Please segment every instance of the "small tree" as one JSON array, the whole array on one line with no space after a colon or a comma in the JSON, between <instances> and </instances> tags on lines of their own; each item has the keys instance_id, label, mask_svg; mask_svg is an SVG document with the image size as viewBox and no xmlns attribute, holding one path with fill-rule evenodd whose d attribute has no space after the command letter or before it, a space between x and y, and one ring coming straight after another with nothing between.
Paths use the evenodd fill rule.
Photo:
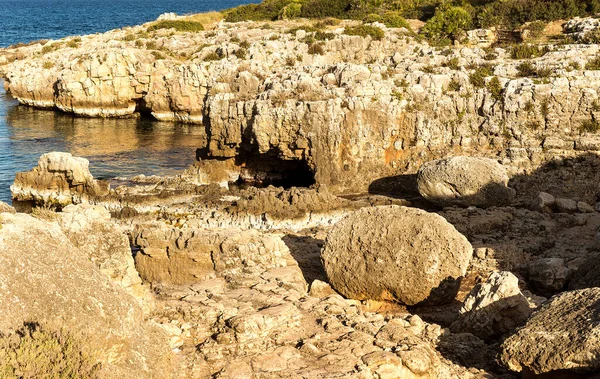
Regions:
<instances>
[{"instance_id":1,"label":"small tree","mask_svg":"<svg viewBox=\"0 0 600 379\"><path fill-rule=\"evenodd\" d=\"M457 39L459 35L468 29L472 23L472 17L468 11L461 7L451 6L447 3L444 3L437 9L434 15L423 27L421 31L422 34L431 41L440 44L446 44Z\"/></svg>"}]
</instances>

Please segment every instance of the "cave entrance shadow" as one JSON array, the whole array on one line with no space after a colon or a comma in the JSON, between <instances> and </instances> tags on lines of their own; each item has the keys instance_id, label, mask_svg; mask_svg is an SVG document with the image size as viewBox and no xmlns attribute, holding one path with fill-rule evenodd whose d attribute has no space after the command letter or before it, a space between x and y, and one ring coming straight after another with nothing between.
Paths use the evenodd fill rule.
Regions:
<instances>
[{"instance_id":1,"label":"cave entrance shadow","mask_svg":"<svg viewBox=\"0 0 600 379\"><path fill-rule=\"evenodd\" d=\"M309 285L316 279L327 282L327 279L324 268L321 261L321 249L325 241L308 236L301 236L289 234L282 238L289 249L292 256L298 264L306 281Z\"/></svg>"}]
</instances>

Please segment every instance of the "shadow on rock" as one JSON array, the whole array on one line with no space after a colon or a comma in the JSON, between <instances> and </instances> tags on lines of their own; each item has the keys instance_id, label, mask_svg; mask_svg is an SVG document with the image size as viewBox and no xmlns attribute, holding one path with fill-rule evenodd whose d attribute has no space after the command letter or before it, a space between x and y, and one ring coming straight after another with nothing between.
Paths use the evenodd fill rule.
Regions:
<instances>
[{"instance_id":1,"label":"shadow on rock","mask_svg":"<svg viewBox=\"0 0 600 379\"><path fill-rule=\"evenodd\" d=\"M292 256L297 262L303 274L304 278L309 285L315 280L327 281L326 275L321 261L320 254L324 241L308 236L299 236L290 234L283 237L283 240L289 249Z\"/></svg>"}]
</instances>

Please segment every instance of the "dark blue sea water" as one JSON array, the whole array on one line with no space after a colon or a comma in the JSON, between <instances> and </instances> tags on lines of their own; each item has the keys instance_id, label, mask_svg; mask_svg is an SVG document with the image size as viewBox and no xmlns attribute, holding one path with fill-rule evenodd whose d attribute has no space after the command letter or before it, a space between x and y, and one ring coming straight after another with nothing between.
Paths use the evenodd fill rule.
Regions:
<instances>
[{"instance_id":1,"label":"dark blue sea water","mask_svg":"<svg viewBox=\"0 0 600 379\"><path fill-rule=\"evenodd\" d=\"M40 155L53 151L63 151L89 158L92 174L99 178L110 178L143 174L170 174L192 163L195 156L195 149L204 143L204 127L133 119L92 119L78 118L51 111L37 110L20 106L4 92L0 80L0 200L10 202L10 188L16 172L28 170L35 166ZM128 0L0 0L0 47L41 39L57 39L65 36L95 33L154 20L162 13L173 12L180 14L195 13L228 8L241 4L260 1L256 0L146 0L142 1Z\"/></svg>"}]
</instances>

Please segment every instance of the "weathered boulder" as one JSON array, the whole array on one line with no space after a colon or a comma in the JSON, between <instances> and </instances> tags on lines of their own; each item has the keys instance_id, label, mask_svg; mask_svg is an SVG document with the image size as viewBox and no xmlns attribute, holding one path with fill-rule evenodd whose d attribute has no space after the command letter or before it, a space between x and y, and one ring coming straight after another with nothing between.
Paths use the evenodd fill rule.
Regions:
<instances>
[{"instance_id":1,"label":"weathered boulder","mask_svg":"<svg viewBox=\"0 0 600 379\"><path fill-rule=\"evenodd\" d=\"M472 248L468 240L441 216L413 208L390 206L381 206L362 209L343 219L334 226L328 235L322 253L322 259L327 276L334 289L349 298L357 299L390 300L412 305L428 300L432 303L441 303L451 301L456 290L459 279L464 275L472 255Z\"/></svg>"},{"instance_id":2,"label":"weathered boulder","mask_svg":"<svg viewBox=\"0 0 600 379\"><path fill-rule=\"evenodd\" d=\"M557 292L564 289L570 277L570 270L566 266L564 259L560 258L543 258L530 262L527 266L527 275L528 283L534 287L539 292L547 294Z\"/></svg>"},{"instance_id":3,"label":"weathered boulder","mask_svg":"<svg viewBox=\"0 0 600 379\"><path fill-rule=\"evenodd\" d=\"M487 158L458 156L446 159L428 162L419 169L417 176L417 183L419 192L423 197L431 202L440 206L477 206L482 207L499 206L509 204L515 195L515 191L507 186L509 179L504 168L497 161Z\"/></svg>"},{"instance_id":4,"label":"weathered boulder","mask_svg":"<svg viewBox=\"0 0 600 379\"><path fill-rule=\"evenodd\" d=\"M174 377L173 357L170 352L167 337L163 330L144 320L144 314L139 303L119 286L111 282L85 255L80 253L69 241L57 223L38 220L28 215L2 213L0 217L0 294L0 332L9 333L20 328L24 322L37 322L43 325L60 325L68 332L82 334L85 342L84 350L102 364L100 378L127 378Z\"/></svg>"},{"instance_id":5,"label":"weathered boulder","mask_svg":"<svg viewBox=\"0 0 600 379\"><path fill-rule=\"evenodd\" d=\"M0 201L0 213L16 213L16 210L11 206L6 203Z\"/></svg>"},{"instance_id":6,"label":"weathered boulder","mask_svg":"<svg viewBox=\"0 0 600 379\"><path fill-rule=\"evenodd\" d=\"M464 332L471 333L483 339L494 338L514 329L525 321L533 311L527 299L521 292L518 285L518 278L508 271L492 273L484 283L477 284L468 295L460 309L458 318L450 327L455 332Z\"/></svg>"},{"instance_id":7,"label":"weathered boulder","mask_svg":"<svg viewBox=\"0 0 600 379\"><path fill-rule=\"evenodd\" d=\"M37 204L48 204L62 206L84 202L88 201L90 197L108 195L109 187L108 182L95 180L89 170L89 162L86 158L73 157L70 153L53 152L42 155L38 161L38 165L30 171L17 173L14 183L11 188L13 199L20 201L32 201Z\"/></svg>"},{"instance_id":8,"label":"weathered boulder","mask_svg":"<svg viewBox=\"0 0 600 379\"><path fill-rule=\"evenodd\" d=\"M529 319L526 324L505 340L501 347L502 351L500 357L501 362L512 371L521 372L529 371L535 374L541 374L561 370L569 372L588 372L600 370L600 343L599 339L600 331L600 288L590 288L581 290L566 292L557 295L541 306Z\"/></svg>"}]
</instances>

